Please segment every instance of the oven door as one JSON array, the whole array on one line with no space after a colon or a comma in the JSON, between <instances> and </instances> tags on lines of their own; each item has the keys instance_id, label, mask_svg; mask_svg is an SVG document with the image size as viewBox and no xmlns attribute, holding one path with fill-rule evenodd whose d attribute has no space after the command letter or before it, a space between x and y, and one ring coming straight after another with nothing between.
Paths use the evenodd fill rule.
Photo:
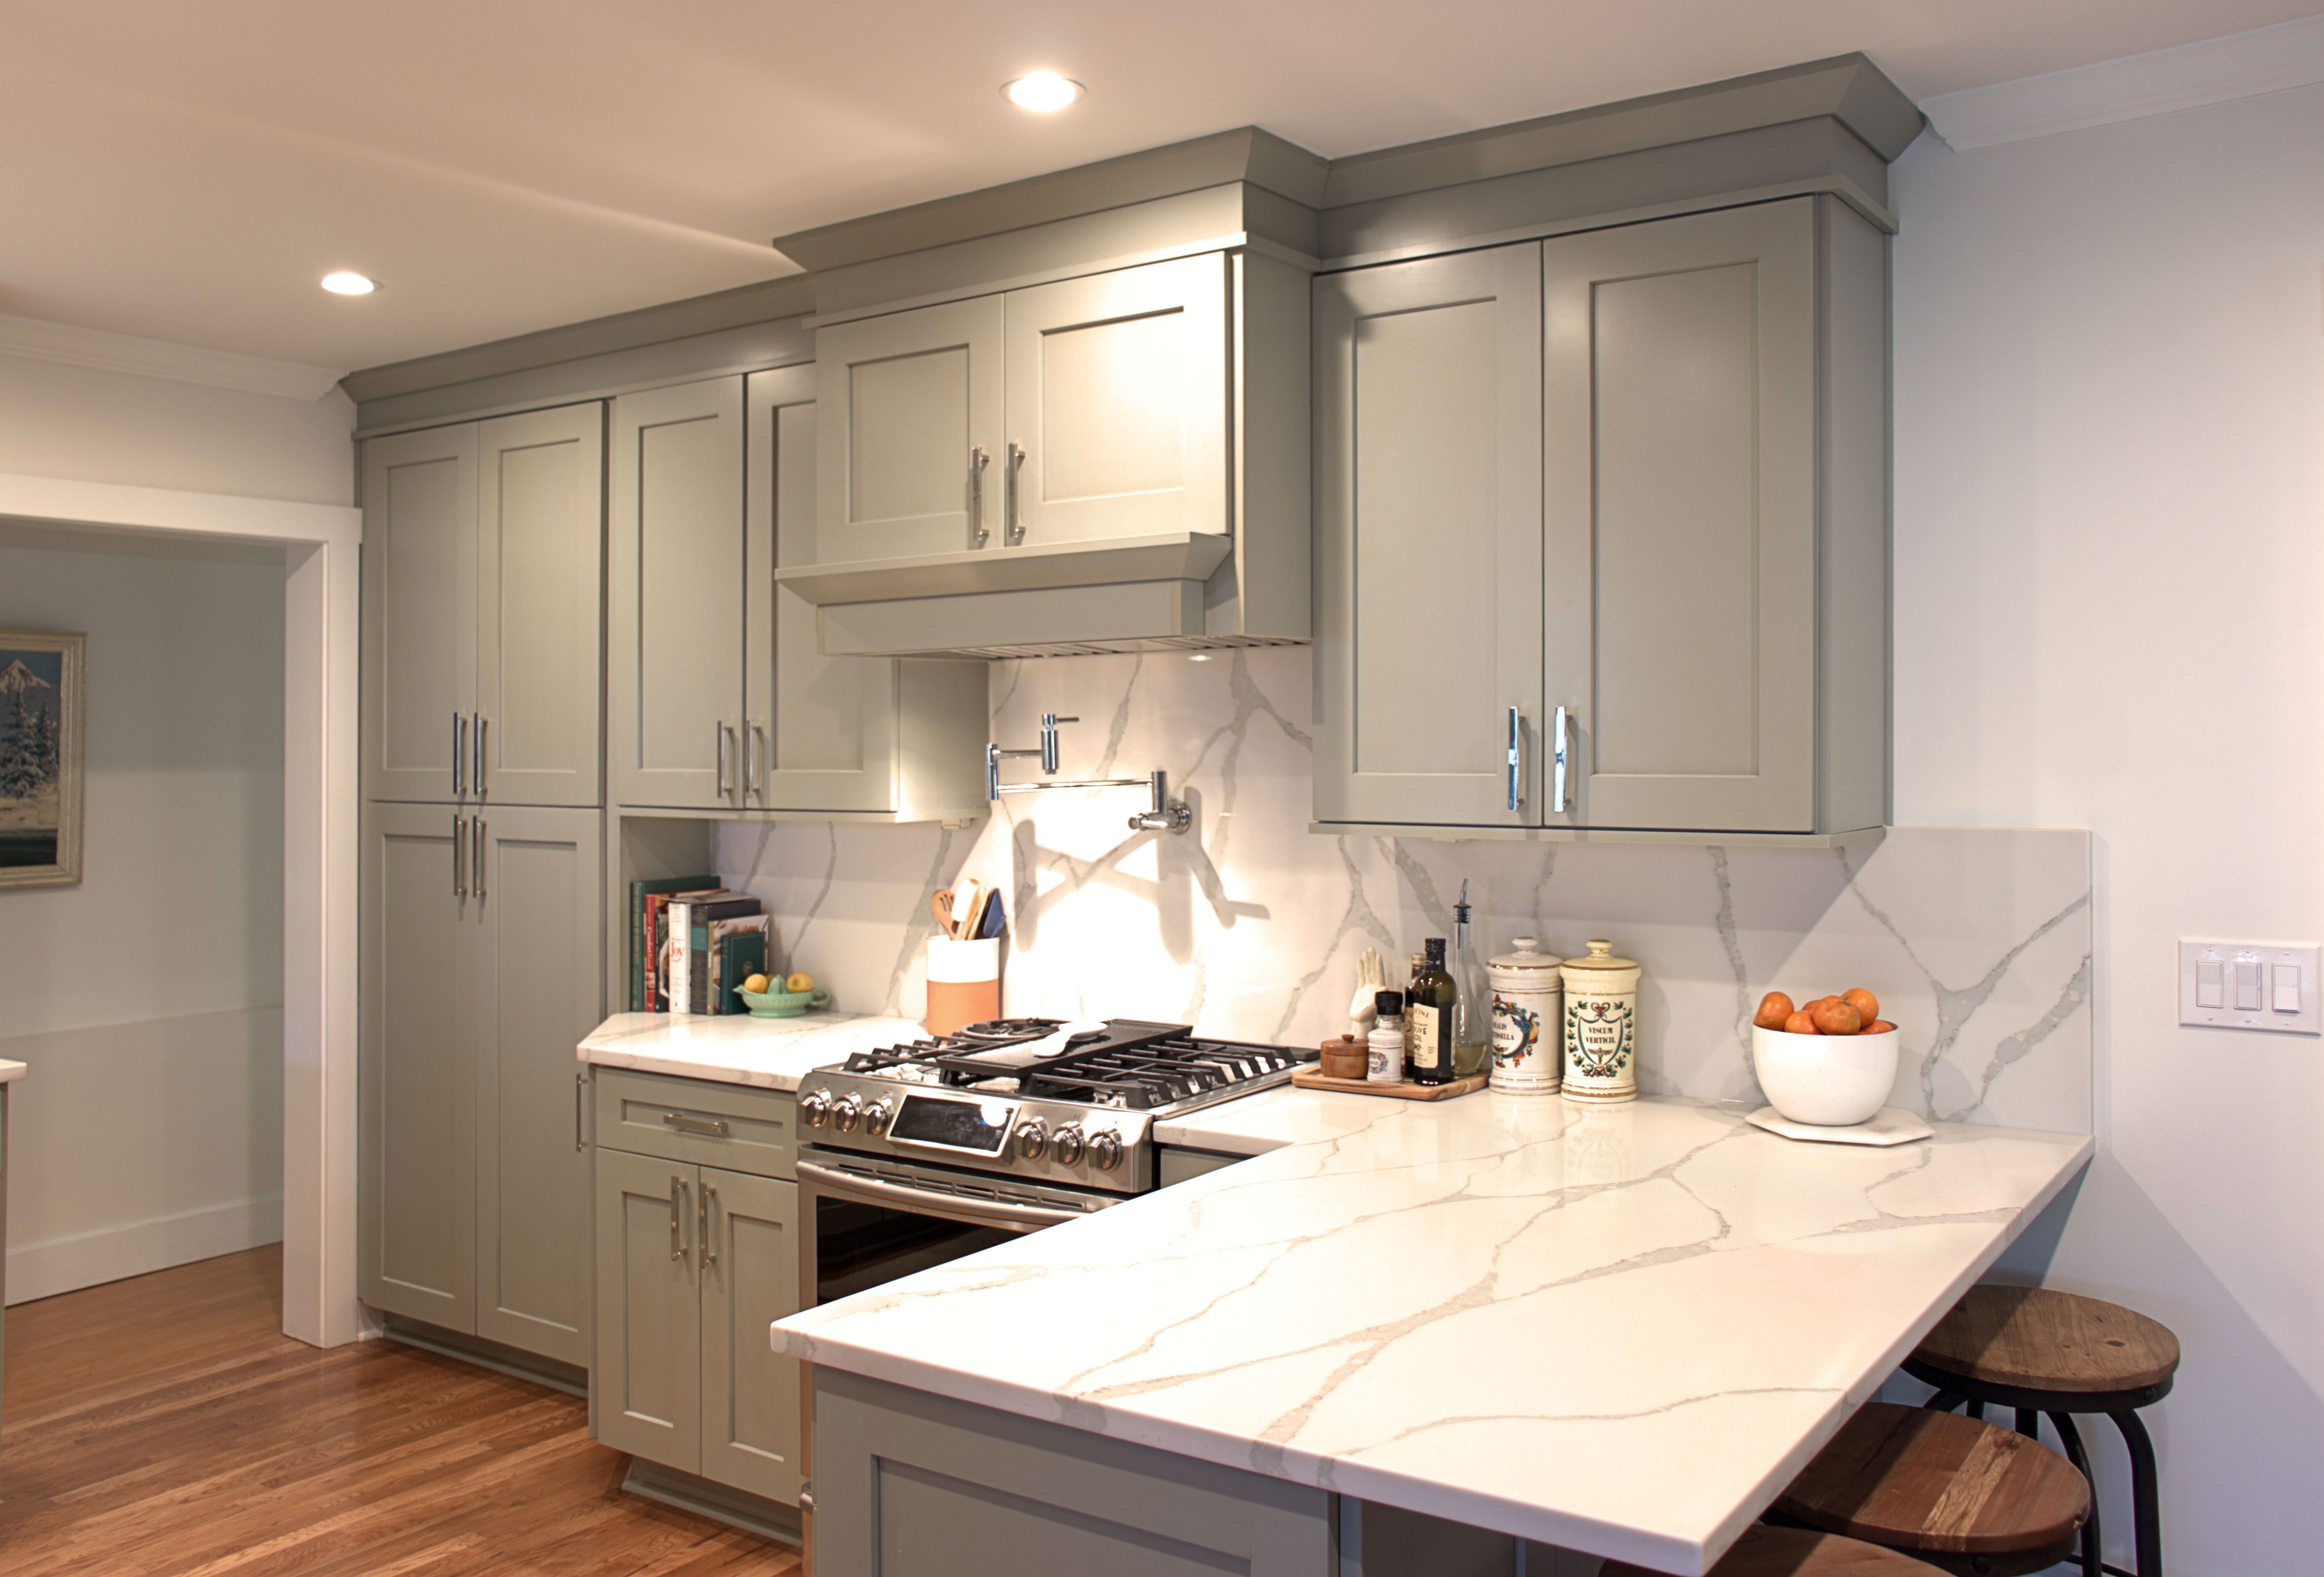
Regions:
<instances>
[{"instance_id":1,"label":"oven door","mask_svg":"<svg viewBox=\"0 0 2324 1577\"><path fill-rule=\"evenodd\" d=\"M808 1306L828 1303L1122 1202L1115 1195L1028 1183L961 1169L810 1148L801 1150L795 1165L800 1207L801 1292Z\"/></svg>"}]
</instances>

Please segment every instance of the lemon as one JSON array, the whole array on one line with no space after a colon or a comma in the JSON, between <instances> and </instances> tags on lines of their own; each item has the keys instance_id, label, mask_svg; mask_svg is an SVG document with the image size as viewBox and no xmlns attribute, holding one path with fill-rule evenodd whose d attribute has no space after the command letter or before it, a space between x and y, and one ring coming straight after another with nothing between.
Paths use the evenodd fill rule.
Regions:
<instances>
[{"instance_id":1,"label":"lemon","mask_svg":"<svg viewBox=\"0 0 2324 1577\"><path fill-rule=\"evenodd\" d=\"M769 977L763 973L753 973L742 982L741 990L754 994L763 994L767 992L771 983Z\"/></svg>"},{"instance_id":2,"label":"lemon","mask_svg":"<svg viewBox=\"0 0 2324 1577\"><path fill-rule=\"evenodd\" d=\"M813 976L806 972L798 972L790 975L784 983L786 991L791 993L803 993L812 991L816 985Z\"/></svg>"}]
</instances>

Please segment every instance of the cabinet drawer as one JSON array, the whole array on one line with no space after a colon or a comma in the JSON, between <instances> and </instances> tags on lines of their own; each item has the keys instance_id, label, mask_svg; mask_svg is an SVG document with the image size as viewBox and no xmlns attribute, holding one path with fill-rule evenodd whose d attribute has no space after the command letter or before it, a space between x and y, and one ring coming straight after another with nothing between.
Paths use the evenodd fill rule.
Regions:
<instances>
[{"instance_id":1,"label":"cabinet drawer","mask_svg":"<svg viewBox=\"0 0 2324 1577\"><path fill-rule=\"evenodd\" d=\"M601 1067L595 1070L595 1137L598 1147L779 1178L792 1178L795 1145L795 1097L783 1092Z\"/></svg>"}]
</instances>

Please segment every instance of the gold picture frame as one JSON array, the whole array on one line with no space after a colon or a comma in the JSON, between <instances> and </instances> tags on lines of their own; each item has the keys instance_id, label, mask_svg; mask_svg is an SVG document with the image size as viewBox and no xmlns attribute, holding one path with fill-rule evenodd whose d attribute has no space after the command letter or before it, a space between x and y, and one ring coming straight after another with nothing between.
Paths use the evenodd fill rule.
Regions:
<instances>
[{"instance_id":1,"label":"gold picture frame","mask_svg":"<svg viewBox=\"0 0 2324 1577\"><path fill-rule=\"evenodd\" d=\"M87 636L81 633L0 630L0 890L74 885L81 881L84 781L85 664Z\"/></svg>"}]
</instances>

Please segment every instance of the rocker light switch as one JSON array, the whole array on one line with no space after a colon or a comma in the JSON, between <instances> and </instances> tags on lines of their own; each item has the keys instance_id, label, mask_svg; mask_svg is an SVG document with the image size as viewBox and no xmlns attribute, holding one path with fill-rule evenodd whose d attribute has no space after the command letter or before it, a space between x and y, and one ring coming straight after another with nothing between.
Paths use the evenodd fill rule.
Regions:
<instances>
[{"instance_id":1,"label":"rocker light switch","mask_svg":"<svg viewBox=\"0 0 2324 1577\"><path fill-rule=\"evenodd\" d=\"M2319 1013L2319 951L2317 947L2251 943L2183 940L2179 944L2180 1021L2182 1025L2266 1030L2312 1035L2324 1034L2324 1013Z\"/></svg>"}]
</instances>

